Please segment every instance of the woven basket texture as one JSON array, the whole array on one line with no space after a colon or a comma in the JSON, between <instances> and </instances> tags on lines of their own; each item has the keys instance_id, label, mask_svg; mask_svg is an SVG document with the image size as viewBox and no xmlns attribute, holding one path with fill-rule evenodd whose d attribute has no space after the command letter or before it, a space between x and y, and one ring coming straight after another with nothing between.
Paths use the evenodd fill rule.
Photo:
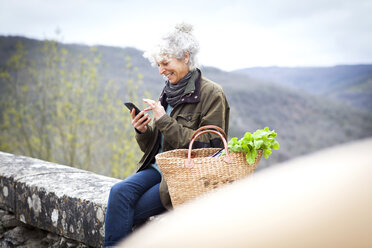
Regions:
<instances>
[{"instance_id":1,"label":"woven basket texture","mask_svg":"<svg viewBox=\"0 0 372 248\"><path fill-rule=\"evenodd\" d=\"M230 153L232 160L231 162L227 163L223 160L223 156L217 157L210 157L215 153L221 149L219 148L204 148L191 150L196 156L192 158L194 165L192 168L185 168L185 161L187 158L188 149L178 149L158 154L156 157L156 161L166 180L173 207L180 205L203 194L211 191L225 184L230 183L243 178L253 173L257 166L262 156L262 150L258 150L258 155L254 164L248 164L245 157L246 153Z\"/></svg>"}]
</instances>

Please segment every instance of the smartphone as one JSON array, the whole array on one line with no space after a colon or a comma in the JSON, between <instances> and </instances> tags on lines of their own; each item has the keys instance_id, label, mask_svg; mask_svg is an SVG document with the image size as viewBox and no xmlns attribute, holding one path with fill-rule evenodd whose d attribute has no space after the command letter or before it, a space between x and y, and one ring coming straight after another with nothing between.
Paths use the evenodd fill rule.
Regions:
<instances>
[{"instance_id":1,"label":"smartphone","mask_svg":"<svg viewBox=\"0 0 372 248\"><path fill-rule=\"evenodd\" d=\"M131 112L134 108L135 110L135 115L137 116L141 111L137 106L130 102L125 102L124 104ZM145 121L148 119L147 117Z\"/></svg>"},{"instance_id":2,"label":"smartphone","mask_svg":"<svg viewBox=\"0 0 372 248\"><path fill-rule=\"evenodd\" d=\"M139 108L137 106L130 102L125 102L124 105L131 111L132 111L134 107L135 111L135 115L137 115L141 112Z\"/></svg>"}]
</instances>

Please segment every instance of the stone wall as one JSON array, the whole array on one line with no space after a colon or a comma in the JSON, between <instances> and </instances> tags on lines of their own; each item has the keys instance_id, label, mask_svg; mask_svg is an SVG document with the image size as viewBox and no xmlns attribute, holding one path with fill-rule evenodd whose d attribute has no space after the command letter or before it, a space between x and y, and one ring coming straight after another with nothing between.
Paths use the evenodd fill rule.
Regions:
<instances>
[{"instance_id":1,"label":"stone wall","mask_svg":"<svg viewBox=\"0 0 372 248\"><path fill-rule=\"evenodd\" d=\"M29 225L23 223L16 219L15 215L10 212L0 209L0 248L8 248L53 248L85 248L89 246L74 240L68 239L62 236L39 229Z\"/></svg>"},{"instance_id":2,"label":"stone wall","mask_svg":"<svg viewBox=\"0 0 372 248\"><path fill-rule=\"evenodd\" d=\"M97 247L103 247L104 227L104 218L109 191L112 185L120 180L111 178L74 168L27 157L0 152L0 207L1 211L0 234L0 247L10 241L13 234L31 231L39 241L44 240L41 244L50 247L82 247L86 246ZM17 245L21 245L27 241L19 240ZM11 225L7 219L14 219Z\"/></svg>"}]
</instances>

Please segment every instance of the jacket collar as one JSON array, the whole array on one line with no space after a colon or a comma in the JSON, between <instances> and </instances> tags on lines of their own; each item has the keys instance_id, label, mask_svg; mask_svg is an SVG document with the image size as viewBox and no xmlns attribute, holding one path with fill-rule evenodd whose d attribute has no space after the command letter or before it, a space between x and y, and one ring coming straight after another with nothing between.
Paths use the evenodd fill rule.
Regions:
<instances>
[{"instance_id":1,"label":"jacket collar","mask_svg":"<svg viewBox=\"0 0 372 248\"><path fill-rule=\"evenodd\" d=\"M174 107L176 107L181 104L186 103L196 103L200 101L200 97L201 79L201 71L198 69L196 69L196 73L193 74L188 83L183 94L183 97L178 101ZM166 95L163 88L163 90L159 98L159 100L164 108L168 105L166 101Z\"/></svg>"}]
</instances>

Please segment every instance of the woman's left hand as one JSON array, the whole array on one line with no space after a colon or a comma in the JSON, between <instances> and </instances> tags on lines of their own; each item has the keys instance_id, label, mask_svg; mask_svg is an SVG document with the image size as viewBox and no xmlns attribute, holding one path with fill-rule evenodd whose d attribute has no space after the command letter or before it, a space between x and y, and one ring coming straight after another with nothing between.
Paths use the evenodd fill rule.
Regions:
<instances>
[{"instance_id":1,"label":"woman's left hand","mask_svg":"<svg viewBox=\"0 0 372 248\"><path fill-rule=\"evenodd\" d=\"M152 110L154 115L155 120L157 120L161 118L166 113L163 106L161 105L160 101L156 102L154 100L148 99L143 99L143 101L147 103L150 106L144 109L144 111L147 111Z\"/></svg>"}]
</instances>

